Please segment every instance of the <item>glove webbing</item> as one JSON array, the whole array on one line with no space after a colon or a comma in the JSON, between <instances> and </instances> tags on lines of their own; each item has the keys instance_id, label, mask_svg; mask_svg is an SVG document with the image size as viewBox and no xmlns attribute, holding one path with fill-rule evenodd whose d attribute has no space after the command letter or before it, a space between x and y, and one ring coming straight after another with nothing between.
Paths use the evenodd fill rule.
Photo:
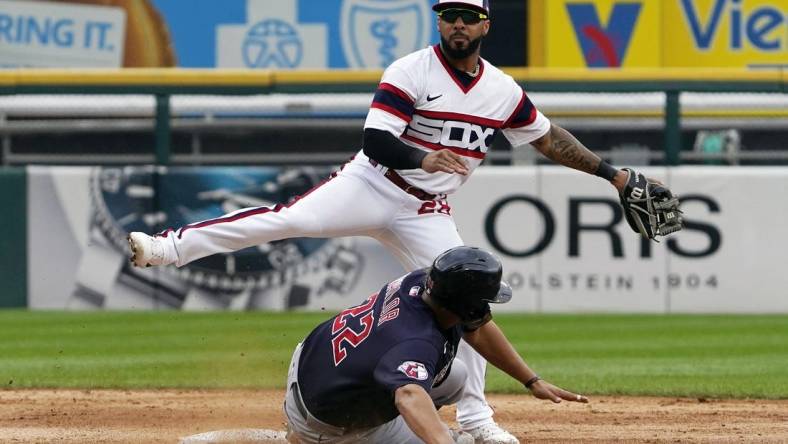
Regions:
<instances>
[{"instance_id":1,"label":"glove webbing","mask_svg":"<svg viewBox=\"0 0 788 444\"><path fill-rule=\"evenodd\" d=\"M651 194L650 188L647 183L644 192L645 196L639 199L630 197L627 199L629 203L646 203L646 210L639 205L631 205L629 209L634 209L643 213L648 216L649 223L653 230L654 234L654 241L659 242L656 236L664 236L682 230L680 217L677 223L672 222L660 221L657 216L666 214L666 210L677 211L680 215L682 212L678 207L679 202L678 197L674 195L672 198L662 201L655 201L655 198ZM634 219L641 233L645 235L647 232L640 218L636 217Z\"/></svg>"}]
</instances>

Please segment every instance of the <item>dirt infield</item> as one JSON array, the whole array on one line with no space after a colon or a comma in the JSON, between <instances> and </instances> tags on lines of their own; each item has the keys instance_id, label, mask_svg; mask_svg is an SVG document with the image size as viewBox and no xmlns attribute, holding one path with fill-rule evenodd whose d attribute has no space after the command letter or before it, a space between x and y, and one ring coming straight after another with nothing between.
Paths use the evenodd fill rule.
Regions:
<instances>
[{"instance_id":1,"label":"dirt infield","mask_svg":"<svg viewBox=\"0 0 788 444\"><path fill-rule=\"evenodd\" d=\"M16 443L58 442L63 443L107 442L118 443L162 442L173 443L185 436L215 430L252 428L284 430L281 409L282 391L258 390L192 391L172 390L120 391L98 390L0 390L0 441ZM788 442L788 401L691 399L622 397L594 397L588 405L569 403L555 405L524 395L490 396L497 420L525 442L705 442ZM441 410L441 415L452 425L453 409Z\"/></svg>"}]
</instances>

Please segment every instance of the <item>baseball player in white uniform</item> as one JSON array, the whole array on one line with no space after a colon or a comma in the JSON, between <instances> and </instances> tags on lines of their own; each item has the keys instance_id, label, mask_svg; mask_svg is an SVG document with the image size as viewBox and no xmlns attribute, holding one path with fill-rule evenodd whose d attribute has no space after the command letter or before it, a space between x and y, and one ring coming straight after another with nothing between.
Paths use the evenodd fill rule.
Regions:
<instances>
[{"instance_id":1,"label":"baseball player in white uniform","mask_svg":"<svg viewBox=\"0 0 788 444\"><path fill-rule=\"evenodd\" d=\"M211 254L233 251L285 238L316 237L368 236L379 240L409 271L428 266L441 252L463 244L453 219L447 197L459 188L485 157L496 134L501 131L514 146L529 144L557 163L604 178L620 190L627 180L627 173L608 165L563 129L551 123L531 102L525 92L513 79L480 57L480 42L490 29L488 0L438 0L434 7L442 43L410 54L394 62L385 71L376 92L364 126L363 149L325 182L287 204L267 207L247 208L216 218L165 231L152 237L135 231L128 236L134 265L142 266L174 264L178 267ZM468 367L468 379L464 396L457 405L457 422L480 443L518 443L516 438L493 422L493 412L484 398L485 360L462 341L457 355Z\"/></svg>"}]
</instances>

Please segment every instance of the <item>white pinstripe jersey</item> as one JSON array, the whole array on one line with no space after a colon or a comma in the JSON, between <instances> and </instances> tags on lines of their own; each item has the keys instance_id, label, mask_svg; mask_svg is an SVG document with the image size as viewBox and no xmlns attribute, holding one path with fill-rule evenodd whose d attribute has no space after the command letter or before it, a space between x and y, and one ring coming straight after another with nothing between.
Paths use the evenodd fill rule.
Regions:
<instances>
[{"instance_id":1,"label":"white pinstripe jersey","mask_svg":"<svg viewBox=\"0 0 788 444\"><path fill-rule=\"evenodd\" d=\"M511 77L482 59L476 77L469 83L463 83L457 70L450 66L440 50L439 44L412 53L394 62L385 70L366 119L365 127L388 131L410 146L426 151L449 149L465 158L471 172L483 161L498 130L502 131L513 146L528 143L544 135L550 128L550 121L535 108L525 92ZM409 183L433 194L450 194L457 190L469 176L439 172L430 174L420 168L397 171Z\"/></svg>"}]
</instances>

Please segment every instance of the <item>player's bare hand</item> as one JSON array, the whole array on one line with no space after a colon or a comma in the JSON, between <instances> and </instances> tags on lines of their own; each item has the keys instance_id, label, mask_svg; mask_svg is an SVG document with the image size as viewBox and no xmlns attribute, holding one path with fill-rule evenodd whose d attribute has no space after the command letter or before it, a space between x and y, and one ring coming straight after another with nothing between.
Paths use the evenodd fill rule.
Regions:
<instances>
[{"instance_id":1,"label":"player's bare hand","mask_svg":"<svg viewBox=\"0 0 788 444\"><path fill-rule=\"evenodd\" d=\"M440 172L438 171L452 174L456 173L458 174L467 175L469 172L466 162L461 156L447 149L442 149L442 150L431 152L424 157L422 161L422 169L429 173Z\"/></svg>"},{"instance_id":2,"label":"player's bare hand","mask_svg":"<svg viewBox=\"0 0 788 444\"><path fill-rule=\"evenodd\" d=\"M576 402L587 403L589 402L588 398L582 395L571 392L563 389L543 380L539 380L531 385L530 389L534 396L539 399L548 399L555 403L559 403L563 400Z\"/></svg>"}]
</instances>

